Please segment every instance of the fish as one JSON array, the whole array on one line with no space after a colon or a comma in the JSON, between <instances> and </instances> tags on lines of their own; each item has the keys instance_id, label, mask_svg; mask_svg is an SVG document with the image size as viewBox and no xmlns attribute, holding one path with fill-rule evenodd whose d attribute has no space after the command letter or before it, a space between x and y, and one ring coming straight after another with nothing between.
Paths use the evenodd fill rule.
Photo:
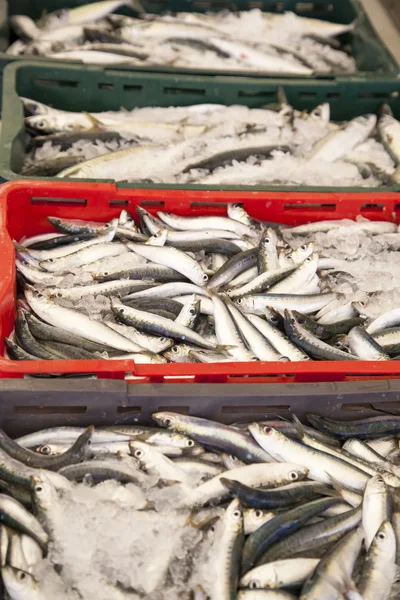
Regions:
<instances>
[{"instance_id":1,"label":"fish","mask_svg":"<svg viewBox=\"0 0 400 600\"><path fill-rule=\"evenodd\" d=\"M347 488L337 478L338 468L334 456L307 445L316 439L311 426L296 447L296 463L288 462L291 456L280 451L281 438L275 437L269 448L274 461L265 461L264 439L257 434L267 426L255 421L247 429L172 412L153 413L154 426L116 423L102 428L90 426L92 458L73 464L58 464L55 470L24 464L9 454L17 450L19 458L27 456L26 451L51 462L67 456L85 431L83 427L62 426L36 431L14 440L0 431L0 511L3 523L0 529L0 553L3 585L11 598L42 598L48 585L73 598L84 590L89 581L101 581L101 588L114 597L132 595L137 586L147 585L148 578L141 573L158 564L157 593L184 594L193 590L195 597L226 598L246 597L295 598L294 592L307 600L329 594L329 598L359 593L368 600L377 597L385 600L394 589L396 551L395 516L387 506L393 491L383 482L383 495L374 494L380 475L367 478L367 484L354 493L354 484ZM131 568L129 588L119 583L125 552ZM108 540L119 540L103 547L104 563L95 553L100 535L106 534ZM77 559L88 561L92 569L83 575ZM360 565L361 575L356 586L353 580L356 559ZM57 552L57 568L46 554L48 547ZM365 536L370 542L366 557L359 552ZM24 506L17 498L22 490L28 493L29 500ZM304 466L303 446L311 452L308 466ZM167 548L164 563L165 531L174 543ZM140 545L140 568L131 560ZM368 454L366 459L371 469L375 468L375 455ZM335 445L329 447L340 452L343 441L334 437ZM85 531L85 541L81 555L77 541ZM103 584L104 564L108 564L107 582ZM175 578L169 575L174 560ZM70 544L73 551L64 552L63 547ZM65 576L66 564L74 568ZM295 422L297 434L301 434L299 422ZM47 450L43 453L34 451L38 446ZM118 560L110 561L111 549ZM322 477L315 477L318 468Z\"/></svg>"}]
</instances>

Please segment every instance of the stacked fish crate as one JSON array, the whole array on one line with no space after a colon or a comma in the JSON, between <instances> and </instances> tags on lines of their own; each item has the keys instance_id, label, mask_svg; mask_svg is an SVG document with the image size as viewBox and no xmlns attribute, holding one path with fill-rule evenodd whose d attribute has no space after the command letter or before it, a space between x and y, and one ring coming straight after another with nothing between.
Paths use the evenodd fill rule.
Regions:
<instances>
[{"instance_id":1,"label":"stacked fish crate","mask_svg":"<svg viewBox=\"0 0 400 600\"><path fill-rule=\"evenodd\" d=\"M251 2L105 0L101 2L9 0L7 16L0 25L3 86L0 186L0 596L7 599L130 600L310 600L325 599L394 600L399 597L396 569L400 564L399 443L400 269L400 95L399 68L357 0L298 2L294 0Z\"/></svg>"}]
</instances>

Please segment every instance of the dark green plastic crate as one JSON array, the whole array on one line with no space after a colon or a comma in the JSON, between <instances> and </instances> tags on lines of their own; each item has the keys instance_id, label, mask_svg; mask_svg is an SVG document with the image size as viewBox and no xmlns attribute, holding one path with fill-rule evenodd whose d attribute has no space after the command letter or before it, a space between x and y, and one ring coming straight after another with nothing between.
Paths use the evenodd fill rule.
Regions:
<instances>
[{"instance_id":1,"label":"dark green plastic crate","mask_svg":"<svg viewBox=\"0 0 400 600\"><path fill-rule=\"evenodd\" d=\"M343 35L343 40L352 46L352 53L356 60L358 71L356 75L346 75L350 80L355 77L380 77L398 73L400 67L375 30L359 0L310 0L305 3L295 0L216 0L141 0L147 12L156 13L184 11L194 12L216 11L224 9L243 10L258 8L266 11L277 12L291 11L303 16L348 24L355 22L354 32ZM8 0L8 11L8 15L25 14L37 20L45 11L49 12L62 8L72 8L95 0L35 0ZM208 68L204 69L175 68L163 66L155 66L131 67L125 66L121 69L145 72L196 74L210 74L221 75L222 71L216 71ZM0 51L4 52L13 38L9 28L7 14L0 24ZM0 75L6 65L10 62L23 60L23 57L12 57L0 52ZM313 79L331 79L334 75L312 75ZM269 74L252 72L251 77L265 77ZM123 8L117 12L133 14L129 9ZM42 57L35 57L35 61L50 60ZM246 77L246 73L238 72L239 76ZM228 71L224 73L232 76L232 71ZM290 74L284 78L291 78ZM7 5L7 0L2 1Z\"/></svg>"},{"instance_id":2,"label":"dark green plastic crate","mask_svg":"<svg viewBox=\"0 0 400 600\"><path fill-rule=\"evenodd\" d=\"M390 104L396 116L400 119L400 80L393 78L377 80L357 80L350 82L348 78L318 81L300 79L296 80L267 79L217 76L171 75L163 74L128 72L122 70L78 65L23 61L6 66L4 75L3 104L3 120L0 151L0 176L2 180L27 179L19 175L24 160L25 136L22 104L18 96L24 96L46 103L63 110L97 112L107 110L131 109L135 107L156 106L184 106L202 103L239 104L254 108L276 102L278 87L283 85L289 101L298 110L309 110L324 102L330 102L332 120L346 120L365 113L376 113L384 100ZM335 188L273 186L208 186L209 189L288 190L327 191ZM157 185L140 183L140 187L170 189L204 189L204 185ZM339 188L354 191L365 191L369 188ZM138 187L133 184L119 183L120 187ZM373 193L377 188L370 188Z\"/></svg>"}]
</instances>

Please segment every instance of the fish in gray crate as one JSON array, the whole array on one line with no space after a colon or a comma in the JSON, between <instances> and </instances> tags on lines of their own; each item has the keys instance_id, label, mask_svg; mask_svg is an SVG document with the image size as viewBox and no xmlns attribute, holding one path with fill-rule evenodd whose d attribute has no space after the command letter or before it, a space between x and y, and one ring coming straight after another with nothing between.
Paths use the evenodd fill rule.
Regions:
<instances>
[{"instance_id":1,"label":"fish in gray crate","mask_svg":"<svg viewBox=\"0 0 400 600\"><path fill-rule=\"evenodd\" d=\"M13 440L0 429L0 513L1 582L5 599L24 600L59 598L92 600L116 598L168 600L223 599L315 600L347 597L368 600L396 599L399 530L399 458L387 451L399 446L400 418L390 414L344 422L314 414L307 417L311 425L277 420L230 425L172 412L153 413L153 425L129 424L86 428L69 425L38 430Z\"/></svg>"}]
</instances>

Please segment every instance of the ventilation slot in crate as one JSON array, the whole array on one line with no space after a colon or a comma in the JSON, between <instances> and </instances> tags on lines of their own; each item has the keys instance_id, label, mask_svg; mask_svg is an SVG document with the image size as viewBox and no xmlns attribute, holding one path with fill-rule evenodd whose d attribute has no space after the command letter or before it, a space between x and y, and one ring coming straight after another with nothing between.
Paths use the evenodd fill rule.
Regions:
<instances>
[{"instance_id":1,"label":"ventilation slot in crate","mask_svg":"<svg viewBox=\"0 0 400 600\"><path fill-rule=\"evenodd\" d=\"M77 206L75 205L87 206L87 199L79 198L62 198L40 197L31 197L31 205L45 205L50 204L53 206L61 206L72 205Z\"/></svg>"},{"instance_id":2,"label":"ventilation slot in crate","mask_svg":"<svg viewBox=\"0 0 400 600\"><path fill-rule=\"evenodd\" d=\"M126 91L130 91L139 92L143 90L143 86L141 85L129 85L125 84L127 85L123 85L123 90Z\"/></svg>"},{"instance_id":3,"label":"ventilation slot in crate","mask_svg":"<svg viewBox=\"0 0 400 600\"><path fill-rule=\"evenodd\" d=\"M268 413L280 411L290 412L291 410L290 405L249 405L245 404L243 405L224 406L220 409L222 414L251 414Z\"/></svg>"},{"instance_id":4,"label":"ventilation slot in crate","mask_svg":"<svg viewBox=\"0 0 400 600\"><path fill-rule=\"evenodd\" d=\"M163 89L164 93L168 94L179 95L195 95L202 96L206 94L206 90L204 89L194 88L172 87L164 87Z\"/></svg>"},{"instance_id":5,"label":"ventilation slot in crate","mask_svg":"<svg viewBox=\"0 0 400 600\"><path fill-rule=\"evenodd\" d=\"M313 203L284 203L284 210L306 210L307 212L312 211L320 212L321 211L336 211L336 204L332 203L321 204Z\"/></svg>"},{"instance_id":6,"label":"ventilation slot in crate","mask_svg":"<svg viewBox=\"0 0 400 600\"><path fill-rule=\"evenodd\" d=\"M32 415L55 414L64 414L68 415L75 414L83 414L87 412L87 406L63 406L59 405L49 406L41 406L37 405L25 406L22 405L18 406L14 406L12 411L16 414Z\"/></svg>"},{"instance_id":7,"label":"ventilation slot in crate","mask_svg":"<svg viewBox=\"0 0 400 600\"><path fill-rule=\"evenodd\" d=\"M43 79L36 79L35 81L34 79L34 84L38 86L48 86L55 87L53 86L66 87L72 87L76 88L80 86L80 82L76 81L63 80Z\"/></svg>"},{"instance_id":8,"label":"ventilation slot in crate","mask_svg":"<svg viewBox=\"0 0 400 600\"><path fill-rule=\"evenodd\" d=\"M109 205L110 207L127 206L129 205L129 202L130 201L121 199L121 200L118 199L114 199L109 201Z\"/></svg>"},{"instance_id":9,"label":"ventilation slot in crate","mask_svg":"<svg viewBox=\"0 0 400 600\"><path fill-rule=\"evenodd\" d=\"M375 203L366 203L368 204L363 204L361 205L361 209L362 211L377 212L381 212L384 210L384 206L383 204Z\"/></svg>"},{"instance_id":10,"label":"ventilation slot in crate","mask_svg":"<svg viewBox=\"0 0 400 600\"><path fill-rule=\"evenodd\" d=\"M164 206L164 201L143 200L141 201L140 202L140 206L154 207L163 208Z\"/></svg>"}]
</instances>

